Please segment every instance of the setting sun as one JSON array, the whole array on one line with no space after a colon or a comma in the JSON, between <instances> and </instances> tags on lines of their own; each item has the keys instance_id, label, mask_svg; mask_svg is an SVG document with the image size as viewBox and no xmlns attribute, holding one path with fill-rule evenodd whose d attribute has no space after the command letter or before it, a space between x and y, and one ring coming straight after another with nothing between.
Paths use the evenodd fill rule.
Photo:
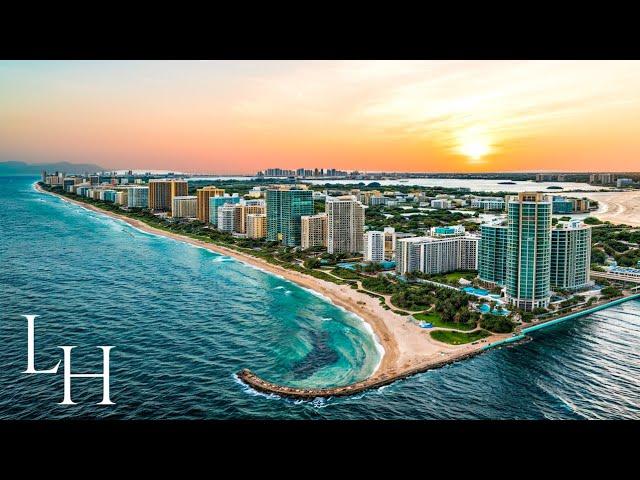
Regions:
<instances>
[{"instance_id":1,"label":"setting sun","mask_svg":"<svg viewBox=\"0 0 640 480\"><path fill-rule=\"evenodd\" d=\"M480 141L473 142L467 143L460 147L460 152L468 157L473 160L479 160L488 153L489 153L490 149L488 145Z\"/></svg>"}]
</instances>

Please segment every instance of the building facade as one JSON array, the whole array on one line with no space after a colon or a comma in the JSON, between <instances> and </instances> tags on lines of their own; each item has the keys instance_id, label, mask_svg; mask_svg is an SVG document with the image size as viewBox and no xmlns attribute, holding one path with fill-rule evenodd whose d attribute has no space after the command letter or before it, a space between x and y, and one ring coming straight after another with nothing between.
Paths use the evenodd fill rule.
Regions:
<instances>
[{"instance_id":1,"label":"building facade","mask_svg":"<svg viewBox=\"0 0 640 480\"><path fill-rule=\"evenodd\" d=\"M236 225L236 231L239 233L247 233L247 219L248 215L253 214L266 214L266 207L263 201L259 200L249 200L240 203L240 217L238 220L238 225Z\"/></svg>"},{"instance_id":2,"label":"building facade","mask_svg":"<svg viewBox=\"0 0 640 480\"><path fill-rule=\"evenodd\" d=\"M196 218L197 214L197 196L174 196L172 202L172 216L175 218Z\"/></svg>"},{"instance_id":3,"label":"building facade","mask_svg":"<svg viewBox=\"0 0 640 480\"><path fill-rule=\"evenodd\" d=\"M578 220L567 222L559 222L551 231L551 251L550 284L552 288L568 290L575 290L591 286L590 275L591 253L591 228Z\"/></svg>"},{"instance_id":4,"label":"building facade","mask_svg":"<svg viewBox=\"0 0 640 480\"><path fill-rule=\"evenodd\" d=\"M236 227L238 214L237 210L238 210L239 205L228 203L217 208L217 226L218 230L231 233L236 231Z\"/></svg>"},{"instance_id":5,"label":"building facade","mask_svg":"<svg viewBox=\"0 0 640 480\"><path fill-rule=\"evenodd\" d=\"M149 208L153 210L164 211L170 211L172 207L172 199L176 196L184 196L188 195L188 183L183 180L150 179L148 186L149 190L148 199Z\"/></svg>"},{"instance_id":6,"label":"building facade","mask_svg":"<svg viewBox=\"0 0 640 480\"><path fill-rule=\"evenodd\" d=\"M364 260L369 262L382 263L385 259L385 232L381 231L366 231L364 238Z\"/></svg>"},{"instance_id":7,"label":"building facade","mask_svg":"<svg viewBox=\"0 0 640 480\"><path fill-rule=\"evenodd\" d=\"M301 246L301 217L314 214L313 196L312 191L305 189L285 186L268 189L266 193L267 237L267 241L277 241L289 246Z\"/></svg>"},{"instance_id":8,"label":"building facade","mask_svg":"<svg viewBox=\"0 0 640 480\"><path fill-rule=\"evenodd\" d=\"M512 305L525 310L532 310L539 307L548 307L550 299L550 271L552 211L552 203L549 197L543 194L525 192L515 196L509 197L507 212L507 261L506 284L506 299Z\"/></svg>"},{"instance_id":9,"label":"building facade","mask_svg":"<svg viewBox=\"0 0 640 480\"><path fill-rule=\"evenodd\" d=\"M327 249L328 253L359 253L364 251L364 236L365 206L352 195L346 195L337 197L327 197L325 204L325 211L327 215Z\"/></svg>"},{"instance_id":10,"label":"building facade","mask_svg":"<svg viewBox=\"0 0 640 480\"><path fill-rule=\"evenodd\" d=\"M478 245L479 237L465 235L463 236L443 236L439 237L429 236L398 239L396 247L396 270L398 274L405 275L411 272L418 271L429 274L444 273L457 270L476 270L478 263Z\"/></svg>"},{"instance_id":11,"label":"building facade","mask_svg":"<svg viewBox=\"0 0 640 480\"><path fill-rule=\"evenodd\" d=\"M323 247L327 247L327 217L326 212L314 215L306 215L301 217L301 247L303 250L318 246Z\"/></svg>"},{"instance_id":12,"label":"building facade","mask_svg":"<svg viewBox=\"0 0 640 480\"><path fill-rule=\"evenodd\" d=\"M248 214L246 220L247 238L257 239L261 239L266 237L266 214Z\"/></svg>"},{"instance_id":13,"label":"building facade","mask_svg":"<svg viewBox=\"0 0 640 480\"><path fill-rule=\"evenodd\" d=\"M215 197L221 197L225 195L225 190L212 186L207 186L196 190L197 202L197 219L204 223L209 223L210 213L209 207L210 205L210 198Z\"/></svg>"},{"instance_id":14,"label":"building facade","mask_svg":"<svg viewBox=\"0 0 640 480\"><path fill-rule=\"evenodd\" d=\"M498 224L487 224L480 227L481 233L481 237L479 241L478 266L478 277L481 282L494 286L504 286L506 279L506 275L507 263L506 259L507 253L507 229L506 225Z\"/></svg>"},{"instance_id":15,"label":"building facade","mask_svg":"<svg viewBox=\"0 0 640 480\"><path fill-rule=\"evenodd\" d=\"M143 186L131 186L126 189L127 195L127 206L130 208L149 208L149 187Z\"/></svg>"},{"instance_id":16,"label":"building facade","mask_svg":"<svg viewBox=\"0 0 640 480\"><path fill-rule=\"evenodd\" d=\"M239 204L241 199L237 194L230 196L226 194L222 196L209 197L209 223L217 227L218 225L218 208L226 203Z\"/></svg>"}]
</instances>

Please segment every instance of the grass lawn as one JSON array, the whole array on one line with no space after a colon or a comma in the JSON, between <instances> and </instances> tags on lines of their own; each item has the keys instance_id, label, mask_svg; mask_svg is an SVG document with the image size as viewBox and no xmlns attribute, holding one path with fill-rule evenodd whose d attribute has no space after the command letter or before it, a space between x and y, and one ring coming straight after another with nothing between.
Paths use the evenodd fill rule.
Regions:
<instances>
[{"instance_id":1,"label":"grass lawn","mask_svg":"<svg viewBox=\"0 0 640 480\"><path fill-rule=\"evenodd\" d=\"M469 333L449 331L439 331L434 331L429 333L434 340L453 345L459 345L473 342L481 339L490 336L490 333L484 330L481 330Z\"/></svg>"},{"instance_id":2,"label":"grass lawn","mask_svg":"<svg viewBox=\"0 0 640 480\"><path fill-rule=\"evenodd\" d=\"M428 279L438 282L458 286L460 278L464 278L471 281L478 275L474 272L464 271L457 271L444 274L433 275Z\"/></svg>"},{"instance_id":3,"label":"grass lawn","mask_svg":"<svg viewBox=\"0 0 640 480\"><path fill-rule=\"evenodd\" d=\"M432 323L433 327L449 328L466 331L475 329L476 324L466 323L447 322L443 321L438 313L434 312L430 312L426 313L412 314L416 320L421 321Z\"/></svg>"}]
</instances>

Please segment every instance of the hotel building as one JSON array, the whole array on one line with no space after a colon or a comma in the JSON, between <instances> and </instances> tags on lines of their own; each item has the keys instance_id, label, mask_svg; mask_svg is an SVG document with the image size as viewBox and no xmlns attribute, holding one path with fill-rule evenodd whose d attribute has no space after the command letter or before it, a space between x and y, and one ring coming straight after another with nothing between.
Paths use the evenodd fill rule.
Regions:
<instances>
[{"instance_id":1,"label":"hotel building","mask_svg":"<svg viewBox=\"0 0 640 480\"><path fill-rule=\"evenodd\" d=\"M246 218L246 228L247 238L257 239L261 239L266 237L266 214L248 214Z\"/></svg>"},{"instance_id":2,"label":"hotel building","mask_svg":"<svg viewBox=\"0 0 640 480\"><path fill-rule=\"evenodd\" d=\"M128 205L128 192L126 191L118 191L116 194L115 203L114 201L115 204L123 206Z\"/></svg>"},{"instance_id":3,"label":"hotel building","mask_svg":"<svg viewBox=\"0 0 640 480\"><path fill-rule=\"evenodd\" d=\"M473 208L477 208L485 210L504 210L505 206L505 202L503 198L497 197L479 197L471 199L470 206Z\"/></svg>"},{"instance_id":4,"label":"hotel building","mask_svg":"<svg viewBox=\"0 0 640 480\"><path fill-rule=\"evenodd\" d=\"M240 217L236 226L236 232L241 233L247 233L247 216L251 214L266 214L266 207L264 201L260 200L248 200L240 203L241 211Z\"/></svg>"},{"instance_id":5,"label":"hotel building","mask_svg":"<svg viewBox=\"0 0 640 480\"><path fill-rule=\"evenodd\" d=\"M550 299L550 271L552 211L552 203L549 197L541 193L522 192L517 196L508 196L507 209L507 246L506 299L512 305L525 310L532 310L539 307L548 307Z\"/></svg>"},{"instance_id":6,"label":"hotel building","mask_svg":"<svg viewBox=\"0 0 640 480\"><path fill-rule=\"evenodd\" d=\"M188 181L180 180L150 179L148 186L149 190L148 197L148 202L150 210L166 211L170 211L172 207L172 199L176 196L184 196L188 195Z\"/></svg>"},{"instance_id":7,"label":"hotel building","mask_svg":"<svg viewBox=\"0 0 640 480\"><path fill-rule=\"evenodd\" d=\"M175 218L196 218L197 212L197 196L175 196L172 200L172 216Z\"/></svg>"},{"instance_id":8,"label":"hotel building","mask_svg":"<svg viewBox=\"0 0 640 480\"><path fill-rule=\"evenodd\" d=\"M301 247L303 250L318 246L325 247L327 246L327 213L321 213L314 215L306 215L301 217Z\"/></svg>"},{"instance_id":9,"label":"hotel building","mask_svg":"<svg viewBox=\"0 0 640 480\"><path fill-rule=\"evenodd\" d=\"M431 207L437 209L447 209L451 208L451 201L447 199L441 198L439 199L435 199L430 202Z\"/></svg>"},{"instance_id":10,"label":"hotel building","mask_svg":"<svg viewBox=\"0 0 640 480\"><path fill-rule=\"evenodd\" d=\"M219 230L223 232L227 232L231 233L235 231L237 218L236 205L230 203L226 203L218 208L217 225Z\"/></svg>"},{"instance_id":11,"label":"hotel building","mask_svg":"<svg viewBox=\"0 0 640 480\"><path fill-rule=\"evenodd\" d=\"M210 197L209 202L209 222L214 226L218 227L218 208L226 203L239 204L241 200L237 193L230 196L226 193L224 196Z\"/></svg>"},{"instance_id":12,"label":"hotel building","mask_svg":"<svg viewBox=\"0 0 640 480\"><path fill-rule=\"evenodd\" d=\"M551 232L551 249L550 282L551 287L567 290L577 290L591 285L590 276L591 252L591 228L578 220L573 220L569 222L559 222Z\"/></svg>"},{"instance_id":13,"label":"hotel building","mask_svg":"<svg viewBox=\"0 0 640 480\"><path fill-rule=\"evenodd\" d=\"M507 226L501 223L480 225L481 237L479 241L478 270L478 277L481 282L494 286L504 286L506 279L506 275L507 263L506 259L507 251Z\"/></svg>"},{"instance_id":14,"label":"hotel building","mask_svg":"<svg viewBox=\"0 0 640 480\"><path fill-rule=\"evenodd\" d=\"M145 186L132 186L126 188L127 196L127 206L130 208L149 208L149 187Z\"/></svg>"},{"instance_id":15,"label":"hotel building","mask_svg":"<svg viewBox=\"0 0 640 480\"><path fill-rule=\"evenodd\" d=\"M209 222L210 214L210 199L213 197L222 197L225 193L224 189L217 188L214 186L207 186L196 190L197 202L197 219L204 223Z\"/></svg>"},{"instance_id":16,"label":"hotel building","mask_svg":"<svg viewBox=\"0 0 640 480\"><path fill-rule=\"evenodd\" d=\"M325 204L325 209L327 216L327 249L328 253L359 253L364 251L364 238L365 206L352 195L346 195L335 197L327 197Z\"/></svg>"},{"instance_id":17,"label":"hotel building","mask_svg":"<svg viewBox=\"0 0 640 480\"><path fill-rule=\"evenodd\" d=\"M277 241L282 243L287 246L297 246L301 245L301 216L314 215L313 195L312 191L300 187L280 186L269 188L266 193L267 237L267 241Z\"/></svg>"},{"instance_id":18,"label":"hotel building","mask_svg":"<svg viewBox=\"0 0 640 480\"><path fill-rule=\"evenodd\" d=\"M414 237L397 240L396 251L396 271L401 275L415 271L431 274L444 273L457 270L476 270L478 265L478 247L479 237L465 234L464 227L457 225L453 227L438 227L432 230L432 236Z\"/></svg>"},{"instance_id":19,"label":"hotel building","mask_svg":"<svg viewBox=\"0 0 640 480\"><path fill-rule=\"evenodd\" d=\"M380 263L385 260L385 233L382 231L367 231L364 235L364 260L371 262Z\"/></svg>"}]
</instances>

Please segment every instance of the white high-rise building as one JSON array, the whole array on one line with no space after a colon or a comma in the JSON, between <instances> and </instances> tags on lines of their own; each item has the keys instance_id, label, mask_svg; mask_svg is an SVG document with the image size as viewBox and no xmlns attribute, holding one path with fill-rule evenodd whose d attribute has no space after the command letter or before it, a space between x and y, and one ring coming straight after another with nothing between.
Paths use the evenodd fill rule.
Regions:
<instances>
[{"instance_id":1,"label":"white high-rise building","mask_svg":"<svg viewBox=\"0 0 640 480\"><path fill-rule=\"evenodd\" d=\"M364 260L366 261L380 263L385 260L385 232L379 231L367 231L364 235Z\"/></svg>"},{"instance_id":2,"label":"white high-rise building","mask_svg":"<svg viewBox=\"0 0 640 480\"><path fill-rule=\"evenodd\" d=\"M478 261L478 245L479 237L467 235L463 236L449 236L437 237L429 236L398 239L396 249L396 270L401 276L409 272L418 271L429 274L443 273L458 270L476 270Z\"/></svg>"},{"instance_id":3,"label":"white high-rise building","mask_svg":"<svg viewBox=\"0 0 640 480\"><path fill-rule=\"evenodd\" d=\"M325 204L325 209L327 216L327 249L328 253L359 253L364 251L364 234L365 206L352 195L346 195L337 197L327 197Z\"/></svg>"},{"instance_id":4,"label":"white high-rise building","mask_svg":"<svg viewBox=\"0 0 640 480\"><path fill-rule=\"evenodd\" d=\"M569 222L560 222L551 230L550 283L552 288L571 290L575 290L587 287L592 284L590 277L591 249L591 227L578 220L573 220Z\"/></svg>"},{"instance_id":5,"label":"white high-rise building","mask_svg":"<svg viewBox=\"0 0 640 480\"><path fill-rule=\"evenodd\" d=\"M227 232L231 233L236 231L237 226L237 218L240 211L241 206L238 204L227 203L217 208L217 226L218 230Z\"/></svg>"}]
</instances>

